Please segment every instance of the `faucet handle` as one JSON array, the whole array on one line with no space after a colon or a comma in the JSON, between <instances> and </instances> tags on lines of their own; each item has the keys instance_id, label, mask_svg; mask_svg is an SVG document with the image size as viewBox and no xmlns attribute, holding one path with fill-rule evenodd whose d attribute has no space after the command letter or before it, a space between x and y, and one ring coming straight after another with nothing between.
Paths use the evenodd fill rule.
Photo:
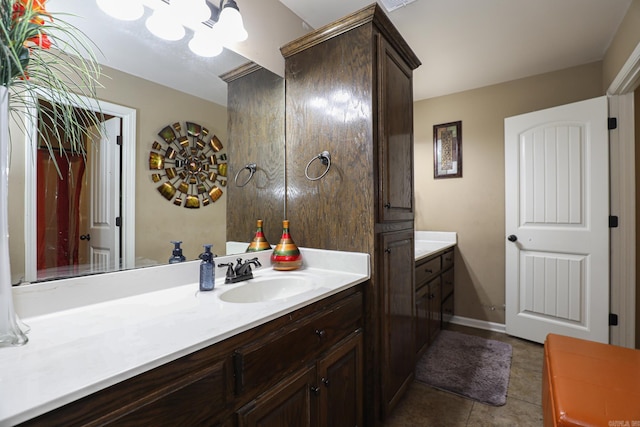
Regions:
<instances>
[{"instance_id":1,"label":"faucet handle","mask_svg":"<svg viewBox=\"0 0 640 427\"><path fill-rule=\"evenodd\" d=\"M218 267L227 267L226 276L227 277L233 277L234 275L233 264L234 266L233 262L228 262L230 263L220 263L219 262Z\"/></svg>"}]
</instances>

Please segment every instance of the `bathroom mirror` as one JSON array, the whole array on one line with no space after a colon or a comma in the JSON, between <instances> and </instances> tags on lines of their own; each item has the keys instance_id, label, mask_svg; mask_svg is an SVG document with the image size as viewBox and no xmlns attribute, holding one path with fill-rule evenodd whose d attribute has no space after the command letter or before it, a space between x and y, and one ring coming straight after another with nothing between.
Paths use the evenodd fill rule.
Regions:
<instances>
[{"instance_id":1,"label":"bathroom mirror","mask_svg":"<svg viewBox=\"0 0 640 427\"><path fill-rule=\"evenodd\" d=\"M131 236L133 242L120 242L121 253L132 247L123 268L134 268L167 263L173 248L171 241L180 239L187 260L197 259L203 244L213 243L215 254L226 255L226 194L210 205L191 210L174 205L162 197L151 177L149 166L149 153L159 131L165 126L190 121L203 125L225 145L227 140L226 84L218 76L247 62L247 58L226 49L220 56L212 58L198 58L187 49L188 38L176 43L177 50L168 50L165 43L149 34L144 27L144 17L136 23L116 21L99 11L94 1L57 0L48 3L49 11L71 13L63 18L84 30L95 44L99 61L112 64L104 67L98 99L106 104L109 115L125 117L119 127L123 129L123 144L135 158L134 164L121 164L122 176L122 185L133 189L134 198L121 193L121 204L133 206L134 216L121 215L121 223L134 230ZM28 276L37 260L29 259L29 252L33 253L38 231L34 229L36 209L29 210L29 200L34 198L34 189L41 188L35 172L36 158L16 135L24 134L23 129L12 124L12 142L10 173L10 250L12 279L14 283L39 281L38 277ZM87 273L81 269L66 268L40 278L45 280ZM78 247L88 242L88 238L77 241ZM142 68L129 67L133 62L142 64ZM48 208L48 213L57 209L55 204ZM87 236L80 230L75 237ZM58 256L54 242L53 253ZM283 145L285 141L271 141ZM79 175L72 171L75 178Z\"/></svg>"}]
</instances>

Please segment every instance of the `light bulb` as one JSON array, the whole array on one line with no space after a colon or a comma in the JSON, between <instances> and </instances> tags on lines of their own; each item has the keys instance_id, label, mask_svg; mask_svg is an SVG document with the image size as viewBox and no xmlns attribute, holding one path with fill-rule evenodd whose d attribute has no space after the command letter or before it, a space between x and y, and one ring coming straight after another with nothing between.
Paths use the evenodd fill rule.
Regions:
<instances>
[{"instance_id":1,"label":"light bulb","mask_svg":"<svg viewBox=\"0 0 640 427\"><path fill-rule=\"evenodd\" d=\"M153 14L146 20L145 24L148 30L153 34L165 40L174 41L182 39L185 34L185 30L183 26L175 20L169 12L168 8L156 9Z\"/></svg>"},{"instance_id":2,"label":"light bulb","mask_svg":"<svg viewBox=\"0 0 640 427\"><path fill-rule=\"evenodd\" d=\"M220 14L218 22L215 26L220 35L228 42L238 42L246 40L248 36L243 24L243 20L235 2L236 1L230 0L223 8Z\"/></svg>"},{"instance_id":3,"label":"light bulb","mask_svg":"<svg viewBox=\"0 0 640 427\"><path fill-rule=\"evenodd\" d=\"M193 28L197 28L204 22L211 18L211 10L207 5L205 0L172 0L170 4L171 13L174 15L174 19L178 20L186 26Z\"/></svg>"},{"instance_id":4,"label":"light bulb","mask_svg":"<svg viewBox=\"0 0 640 427\"><path fill-rule=\"evenodd\" d=\"M205 57L211 57L219 55L222 51L222 45L217 39L215 30L207 29L203 30L195 31L194 37L190 41L188 45L191 51L200 56Z\"/></svg>"},{"instance_id":5,"label":"light bulb","mask_svg":"<svg viewBox=\"0 0 640 427\"><path fill-rule=\"evenodd\" d=\"M120 20L131 21L136 20L143 16L144 12L144 8L142 2L138 0L95 0L101 10L112 17Z\"/></svg>"}]
</instances>

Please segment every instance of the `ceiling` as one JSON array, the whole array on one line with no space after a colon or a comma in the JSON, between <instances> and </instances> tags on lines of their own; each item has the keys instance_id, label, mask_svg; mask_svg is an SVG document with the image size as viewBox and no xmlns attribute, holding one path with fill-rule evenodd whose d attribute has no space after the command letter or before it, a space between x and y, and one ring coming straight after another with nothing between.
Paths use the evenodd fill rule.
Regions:
<instances>
[{"instance_id":1,"label":"ceiling","mask_svg":"<svg viewBox=\"0 0 640 427\"><path fill-rule=\"evenodd\" d=\"M414 100L420 100L481 87L583 64L603 59L605 53L632 0L417 0L389 13L389 17L421 61L423 65L414 71ZM370 4L373 0L279 0L312 27L317 28Z\"/></svg>"},{"instance_id":2,"label":"ceiling","mask_svg":"<svg viewBox=\"0 0 640 427\"><path fill-rule=\"evenodd\" d=\"M418 0L389 13L389 17L423 63L414 73L414 99L419 100L453 93L601 60L609 45L632 0ZM187 38L179 42L163 42L144 29L144 18L134 22L116 21L99 11L93 0L51 0L46 4L50 12L72 14L65 18L85 32L100 48L99 60L105 65L226 106L226 85L217 76L246 62L244 58L225 49L221 56L213 58L198 58L187 49ZM370 4L374 0L278 0L313 28L322 26ZM145 17L152 13L147 8ZM242 10L242 0L237 0Z\"/></svg>"}]
</instances>

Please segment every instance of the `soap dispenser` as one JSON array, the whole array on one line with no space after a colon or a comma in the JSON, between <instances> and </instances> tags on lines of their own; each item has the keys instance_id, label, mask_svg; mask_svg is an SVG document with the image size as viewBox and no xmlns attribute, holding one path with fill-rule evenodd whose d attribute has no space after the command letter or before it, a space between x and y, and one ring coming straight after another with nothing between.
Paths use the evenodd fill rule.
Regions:
<instances>
[{"instance_id":1,"label":"soap dispenser","mask_svg":"<svg viewBox=\"0 0 640 427\"><path fill-rule=\"evenodd\" d=\"M210 244L205 244L204 246L205 252L204 252L198 256L202 260L200 264L199 291L210 291L214 289L215 281L215 264L213 259L213 255L211 251L212 245Z\"/></svg>"},{"instance_id":2,"label":"soap dispenser","mask_svg":"<svg viewBox=\"0 0 640 427\"><path fill-rule=\"evenodd\" d=\"M172 255L169 259L169 264L184 262L186 259L184 255L183 257L182 249L180 246L182 242L183 241L172 241L170 242L174 244L174 247Z\"/></svg>"}]
</instances>

